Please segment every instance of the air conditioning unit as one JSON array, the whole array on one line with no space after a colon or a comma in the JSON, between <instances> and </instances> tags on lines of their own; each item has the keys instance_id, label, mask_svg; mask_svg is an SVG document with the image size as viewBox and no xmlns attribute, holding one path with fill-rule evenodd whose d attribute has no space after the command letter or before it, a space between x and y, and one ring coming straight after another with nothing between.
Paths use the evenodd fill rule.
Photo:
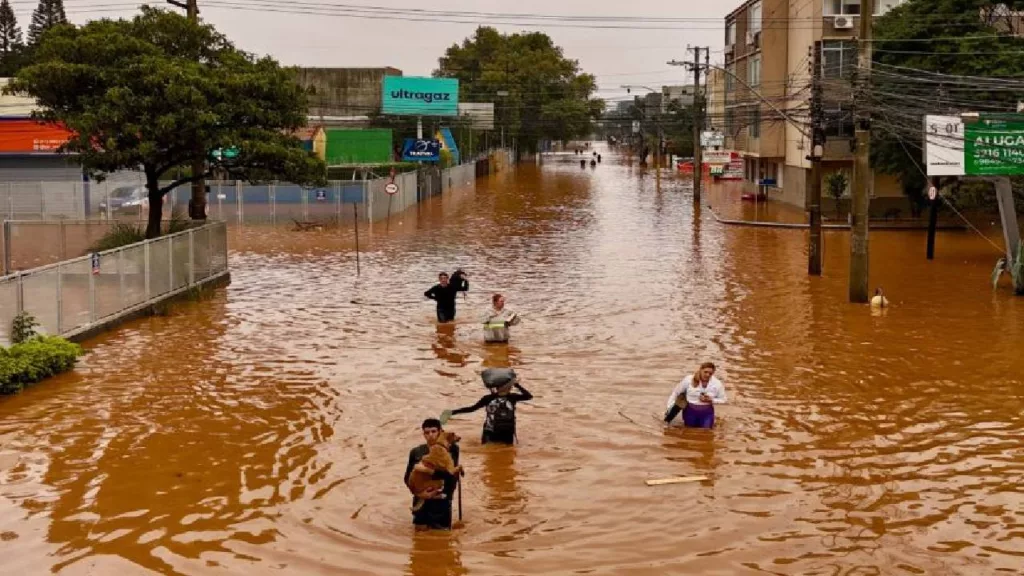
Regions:
<instances>
[{"instance_id":1,"label":"air conditioning unit","mask_svg":"<svg viewBox=\"0 0 1024 576\"><path fill-rule=\"evenodd\" d=\"M833 27L836 29L853 29L855 24L853 18L848 16L835 16L833 23Z\"/></svg>"}]
</instances>

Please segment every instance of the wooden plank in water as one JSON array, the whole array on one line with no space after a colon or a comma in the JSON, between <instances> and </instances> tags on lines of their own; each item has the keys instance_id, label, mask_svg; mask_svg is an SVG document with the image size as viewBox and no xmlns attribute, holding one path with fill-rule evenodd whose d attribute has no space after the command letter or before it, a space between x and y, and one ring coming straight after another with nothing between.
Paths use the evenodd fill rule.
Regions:
<instances>
[{"instance_id":1,"label":"wooden plank in water","mask_svg":"<svg viewBox=\"0 0 1024 576\"><path fill-rule=\"evenodd\" d=\"M710 480L705 476L689 476L687 477L677 477L658 479L650 480L646 480L646 486L656 486L673 484L697 482Z\"/></svg>"}]
</instances>

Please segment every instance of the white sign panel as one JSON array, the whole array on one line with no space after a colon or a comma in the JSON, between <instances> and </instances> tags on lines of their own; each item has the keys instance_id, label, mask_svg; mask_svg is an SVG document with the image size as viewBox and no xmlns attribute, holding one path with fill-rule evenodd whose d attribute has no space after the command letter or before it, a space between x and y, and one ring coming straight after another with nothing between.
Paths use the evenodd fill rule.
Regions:
<instances>
[{"instance_id":1,"label":"white sign panel","mask_svg":"<svg viewBox=\"0 0 1024 576\"><path fill-rule=\"evenodd\" d=\"M468 121L473 129L486 131L490 131L494 130L494 122L495 116L493 103L458 103L458 114L464 120Z\"/></svg>"},{"instance_id":2,"label":"white sign panel","mask_svg":"<svg viewBox=\"0 0 1024 576\"><path fill-rule=\"evenodd\" d=\"M703 148L720 147L724 146L724 134L717 131L703 131L701 134L701 145Z\"/></svg>"},{"instance_id":3,"label":"white sign panel","mask_svg":"<svg viewBox=\"0 0 1024 576\"><path fill-rule=\"evenodd\" d=\"M724 151L720 150L718 151L704 151L702 155L702 159L705 164L712 165L726 165L730 163L732 159L731 156L731 151L726 150Z\"/></svg>"},{"instance_id":4,"label":"white sign panel","mask_svg":"<svg viewBox=\"0 0 1024 576\"><path fill-rule=\"evenodd\" d=\"M926 165L927 176L965 176L964 129L963 120L957 116L942 116L930 115L925 117L925 124L924 153Z\"/></svg>"},{"instance_id":5,"label":"white sign panel","mask_svg":"<svg viewBox=\"0 0 1024 576\"><path fill-rule=\"evenodd\" d=\"M632 124L632 129L633 133L639 133L641 128L641 124L640 121L638 121L634 120Z\"/></svg>"}]
</instances>

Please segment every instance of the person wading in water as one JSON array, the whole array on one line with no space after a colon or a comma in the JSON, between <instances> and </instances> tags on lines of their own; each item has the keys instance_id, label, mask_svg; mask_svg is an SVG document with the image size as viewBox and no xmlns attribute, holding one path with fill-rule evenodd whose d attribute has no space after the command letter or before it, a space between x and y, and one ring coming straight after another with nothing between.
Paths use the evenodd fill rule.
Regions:
<instances>
[{"instance_id":1,"label":"person wading in water","mask_svg":"<svg viewBox=\"0 0 1024 576\"><path fill-rule=\"evenodd\" d=\"M484 338L486 343L507 343L509 340L509 327L516 325L521 321L518 314L505 307L505 298L500 294L494 294L492 298L492 308L485 317L484 322Z\"/></svg>"},{"instance_id":2,"label":"person wading in water","mask_svg":"<svg viewBox=\"0 0 1024 576\"><path fill-rule=\"evenodd\" d=\"M431 418L424 421L421 427L425 443L411 450L403 481L408 486L410 476L415 468L424 473L432 473L434 478L444 480L444 488L439 491L429 489L423 493L414 496L414 506L417 498L424 500L423 504L413 515L413 523L417 530L449 530L452 525L452 496L457 486L458 478L441 469L432 471L420 462L430 451L430 447L437 442L443 432L442 424L439 420ZM460 474L464 474L459 463L459 445L455 443L449 447L449 452Z\"/></svg>"},{"instance_id":3,"label":"person wading in water","mask_svg":"<svg viewBox=\"0 0 1024 576\"><path fill-rule=\"evenodd\" d=\"M470 288L464 272L460 269L455 272L450 279L448 274L443 272L438 275L439 283L423 293L426 298L436 301L437 305L437 316L438 322L443 323L454 321L456 316L456 297L458 292L466 292Z\"/></svg>"},{"instance_id":4,"label":"person wading in water","mask_svg":"<svg viewBox=\"0 0 1024 576\"><path fill-rule=\"evenodd\" d=\"M726 403L727 399L724 387L720 380L713 376L716 370L714 363L705 362L695 374L686 376L671 393L668 399L664 421L668 424L682 411L684 426L698 428L713 428L715 420L715 405Z\"/></svg>"},{"instance_id":5,"label":"person wading in water","mask_svg":"<svg viewBox=\"0 0 1024 576\"><path fill-rule=\"evenodd\" d=\"M488 368L481 373L484 383L492 392L483 397L474 405L449 411L445 410L440 420L445 421L453 415L470 413L486 407L486 413L481 440L482 444L493 443L514 444L516 436L516 426L515 409L517 403L532 400L534 395L521 386L514 371L507 368ZM519 393L512 393L513 388L517 389Z\"/></svg>"}]
</instances>

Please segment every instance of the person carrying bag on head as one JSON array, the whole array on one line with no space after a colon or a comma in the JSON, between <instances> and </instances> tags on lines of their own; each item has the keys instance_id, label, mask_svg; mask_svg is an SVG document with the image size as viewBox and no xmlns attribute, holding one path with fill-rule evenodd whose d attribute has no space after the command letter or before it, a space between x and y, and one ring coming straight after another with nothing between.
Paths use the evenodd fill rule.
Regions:
<instances>
[{"instance_id":1,"label":"person carrying bag on head","mask_svg":"<svg viewBox=\"0 0 1024 576\"><path fill-rule=\"evenodd\" d=\"M454 410L446 410L441 417L441 422L446 422L453 415L470 413L485 407L486 411L481 440L483 444L491 443L514 444L516 437L516 420L515 411L517 403L532 400L534 396L520 384L514 370L507 368L487 368L481 375L485 385L491 390L490 394L484 396L474 405ZM512 392L513 388L519 392Z\"/></svg>"}]
</instances>

